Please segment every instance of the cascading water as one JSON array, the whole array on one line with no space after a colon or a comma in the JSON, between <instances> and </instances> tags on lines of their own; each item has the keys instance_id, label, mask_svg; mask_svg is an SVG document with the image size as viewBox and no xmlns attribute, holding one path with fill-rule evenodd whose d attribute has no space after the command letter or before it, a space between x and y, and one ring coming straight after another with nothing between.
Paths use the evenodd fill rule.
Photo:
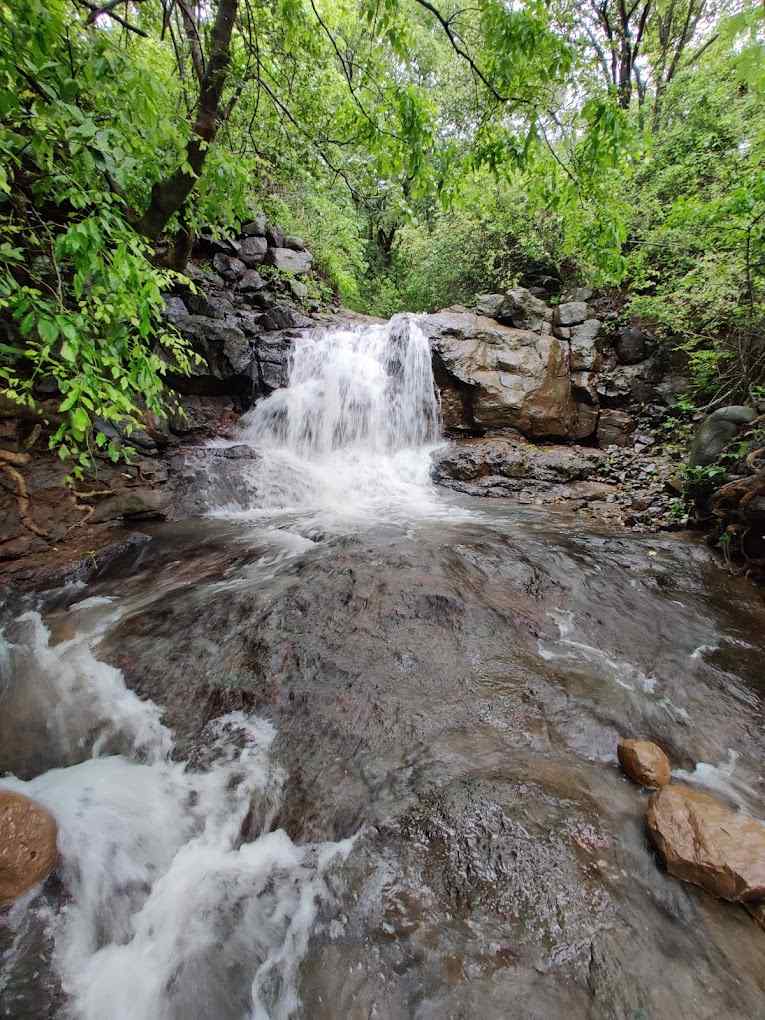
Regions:
<instances>
[{"instance_id":1,"label":"cascading water","mask_svg":"<svg viewBox=\"0 0 765 1020\"><path fill-rule=\"evenodd\" d=\"M313 337L304 337L296 342L288 387L273 394L245 419L244 436L254 443L263 442L287 447L303 457L322 458L339 449L362 450L373 454L391 453L407 447L419 447L437 439L438 414L428 341L415 321L407 316L397 316L388 323L351 329L326 330Z\"/></svg>"},{"instance_id":2,"label":"cascading water","mask_svg":"<svg viewBox=\"0 0 765 1020\"><path fill-rule=\"evenodd\" d=\"M59 822L63 885L72 903L65 909L33 894L15 905L6 919L11 941L0 969L0 992L6 1016L41 1014L46 993L55 1000L60 981L70 1015L78 1020L286 1020L298 1009L297 973L319 905L328 898L325 875L333 862L347 856L352 841L295 846L283 832L268 831L280 801L284 775L269 763L273 727L256 716L239 713L218 718L203 736L210 762L200 771L172 761L173 735L160 721L160 708L126 690L121 671L99 660L95 650L102 635L143 600L126 607L118 597L86 600L70 608L65 640L56 640L38 612L25 613L13 623L13 640L1 642L0 694L7 710L7 725L0 724L6 754L20 776L0 780L0 785L27 794L48 807ZM428 341L412 318L401 316L384 325L324 331L296 341L288 388L273 393L242 421L242 440L261 454L254 486L260 514L295 508L353 517L396 505L409 513L429 502L428 455L438 437L438 411ZM50 989L32 989L22 949L38 937L52 941ZM266 557L250 578L263 584L273 558ZM214 492L216 479L204 480Z\"/></svg>"},{"instance_id":3,"label":"cascading water","mask_svg":"<svg viewBox=\"0 0 765 1020\"><path fill-rule=\"evenodd\" d=\"M433 380L429 342L413 317L401 315L384 324L324 330L295 341L288 387L275 392L242 419L242 440L265 455L258 477L259 508L314 508L350 516L394 508L410 512L436 505L429 486L429 456L439 436L439 407Z\"/></svg>"},{"instance_id":4,"label":"cascading water","mask_svg":"<svg viewBox=\"0 0 765 1020\"><path fill-rule=\"evenodd\" d=\"M79 1020L287 1020L298 1006L297 973L319 905L328 898L325 876L332 863L347 856L353 842L294 845L283 831L270 831L281 800L285 775L269 758L275 728L257 716L234 712L211 721L202 735L206 761L201 769L172 761L173 735L161 722L159 708L127 691L120 671L99 660L93 650L98 637L122 615L116 599L87 599L68 611L77 633L56 645L37 611L25 613L13 625L13 641L0 634L0 699L4 707L2 760L13 759L31 778L1 777L0 786L26 795L49 808L58 822L61 891L35 889L16 902L0 923L0 1016L31 1019L54 1015ZM34 775L54 759L66 765ZM112 744L125 750L121 755L105 753Z\"/></svg>"}]
</instances>

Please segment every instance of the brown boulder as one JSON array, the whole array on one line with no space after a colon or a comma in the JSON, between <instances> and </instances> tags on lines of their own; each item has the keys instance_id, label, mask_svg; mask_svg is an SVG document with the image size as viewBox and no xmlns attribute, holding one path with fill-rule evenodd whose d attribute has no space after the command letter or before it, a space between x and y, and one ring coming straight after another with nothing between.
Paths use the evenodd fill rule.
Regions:
<instances>
[{"instance_id":1,"label":"brown boulder","mask_svg":"<svg viewBox=\"0 0 765 1020\"><path fill-rule=\"evenodd\" d=\"M671 781L671 766L667 755L653 742L641 740L620 740L617 751L619 761L624 771L632 780L640 785L651 788L665 787Z\"/></svg>"},{"instance_id":2,"label":"brown boulder","mask_svg":"<svg viewBox=\"0 0 765 1020\"><path fill-rule=\"evenodd\" d=\"M517 430L529 437L582 439L591 434L595 428L596 408L578 402L572 388L569 345L550 335L504 326L489 318L455 308L420 318L420 324L431 341L437 382L443 399L445 391L452 390L456 396L449 403L450 416L446 425L491 432Z\"/></svg>"},{"instance_id":3,"label":"brown boulder","mask_svg":"<svg viewBox=\"0 0 765 1020\"><path fill-rule=\"evenodd\" d=\"M663 788L651 797L647 815L647 822L650 838L664 859L668 872L675 877L696 884L725 900L754 902L765 898L765 825L741 812L737 812L706 792L681 785L672 785Z\"/></svg>"},{"instance_id":4,"label":"brown boulder","mask_svg":"<svg viewBox=\"0 0 765 1020\"><path fill-rule=\"evenodd\" d=\"M10 902L46 878L55 866L57 858L57 829L56 822L46 809L29 798L8 790L0 790L0 905Z\"/></svg>"}]
</instances>

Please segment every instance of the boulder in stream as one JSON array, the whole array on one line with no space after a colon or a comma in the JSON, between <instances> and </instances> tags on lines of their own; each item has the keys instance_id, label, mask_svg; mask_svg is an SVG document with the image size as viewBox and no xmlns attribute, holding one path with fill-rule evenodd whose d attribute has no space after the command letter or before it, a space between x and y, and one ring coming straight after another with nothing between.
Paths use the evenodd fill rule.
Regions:
<instances>
[{"instance_id":1,"label":"boulder in stream","mask_svg":"<svg viewBox=\"0 0 765 1020\"><path fill-rule=\"evenodd\" d=\"M646 819L650 838L664 859L668 871L672 876L697 885L725 900L741 902L755 902L765 898L765 825L743 813L734 810L710 794L684 785L671 785L663 788L651 797Z\"/></svg>"},{"instance_id":2,"label":"boulder in stream","mask_svg":"<svg viewBox=\"0 0 765 1020\"><path fill-rule=\"evenodd\" d=\"M449 430L459 429L494 432L517 430L529 437L582 439L592 434L596 423L595 407L577 400L571 385L569 344L550 335L503 325L490 318L455 308L422 317L418 322L430 340L433 351L436 382L441 393L444 425Z\"/></svg>"},{"instance_id":3,"label":"boulder in stream","mask_svg":"<svg viewBox=\"0 0 765 1020\"><path fill-rule=\"evenodd\" d=\"M671 767L668 757L658 745L650 741L629 739L623 739L619 742L617 751L620 764L628 777L641 786L652 788L658 788L666 786L671 781Z\"/></svg>"},{"instance_id":4,"label":"boulder in stream","mask_svg":"<svg viewBox=\"0 0 765 1020\"><path fill-rule=\"evenodd\" d=\"M57 864L57 826L55 820L46 809L26 796L7 790L0 790L0 906L11 902L46 878Z\"/></svg>"}]
</instances>

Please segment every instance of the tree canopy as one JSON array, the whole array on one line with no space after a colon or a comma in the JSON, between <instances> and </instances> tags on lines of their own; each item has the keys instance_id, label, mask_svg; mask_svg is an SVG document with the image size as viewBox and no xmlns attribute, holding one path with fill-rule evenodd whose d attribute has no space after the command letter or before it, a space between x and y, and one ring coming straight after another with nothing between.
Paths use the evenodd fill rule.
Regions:
<instances>
[{"instance_id":1,"label":"tree canopy","mask_svg":"<svg viewBox=\"0 0 765 1020\"><path fill-rule=\"evenodd\" d=\"M85 465L95 445L121 455L94 422L133 422L145 410L166 411L165 373L188 370L194 353L162 319L163 294L184 270L193 238L202 228L225 234L262 209L309 239L328 287L356 309L388 314L469 300L476 291L509 286L534 267L541 273L620 288L626 312L648 319L667 343L688 349L702 398L748 393L765 378L762 286L765 269L765 135L762 4L721 0L607 0L530 2L423 0L7 0L0 12L0 383L5 398L35 407L42 392L59 394L58 425L51 441L63 458Z\"/></svg>"}]
</instances>

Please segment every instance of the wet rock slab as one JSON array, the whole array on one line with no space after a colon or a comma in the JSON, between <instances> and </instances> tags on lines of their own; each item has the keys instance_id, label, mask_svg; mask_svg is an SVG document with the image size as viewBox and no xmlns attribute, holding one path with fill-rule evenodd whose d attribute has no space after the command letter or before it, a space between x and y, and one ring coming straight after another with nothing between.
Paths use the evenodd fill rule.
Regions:
<instances>
[{"instance_id":1,"label":"wet rock slab","mask_svg":"<svg viewBox=\"0 0 765 1020\"><path fill-rule=\"evenodd\" d=\"M436 452L432 459L431 476L438 484L469 495L497 497L512 497L521 502L548 503L570 501L588 502L607 498L615 489L609 484L593 479L603 459L601 450L571 446L535 445L517 436L462 440Z\"/></svg>"},{"instance_id":2,"label":"wet rock slab","mask_svg":"<svg viewBox=\"0 0 765 1020\"><path fill-rule=\"evenodd\" d=\"M719 676L689 654L709 638L711 618L723 632L741 617L743 591L730 579L712 618L702 583L709 557L691 544L587 536L566 527L556 532L529 514L489 527L480 522L418 524L406 538L395 524L379 524L375 534L314 538L273 577L238 583L228 570L222 587L177 589L157 606L132 615L107 636L99 652L122 667L132 688L162 704L183 756L201 754L205 722L231 710L265 715L277 728L275 751L288 776L284 802L275 823L300 842L359 835L347 864L334 878L336 906L318 927L302 970L304 1000L319 1020L375 1009L386 1020L415 1016L504 1016L517 996L528 1017L632 1018L637 1010L662 1018L752 1017L765 991L762 934L747 915L663 874L645 840L642 794L614 768L618 733L651 731L684 767L693 760L720 761L735 740L756 760L763 740L754 727L742 734L742 701L720 694ZM690 661L697 663L691 682L678 682ZM164 569L177 571L184 558L175 552ZM714 699L714 726L705 724Z\"/></svg>"}]
</instances>

